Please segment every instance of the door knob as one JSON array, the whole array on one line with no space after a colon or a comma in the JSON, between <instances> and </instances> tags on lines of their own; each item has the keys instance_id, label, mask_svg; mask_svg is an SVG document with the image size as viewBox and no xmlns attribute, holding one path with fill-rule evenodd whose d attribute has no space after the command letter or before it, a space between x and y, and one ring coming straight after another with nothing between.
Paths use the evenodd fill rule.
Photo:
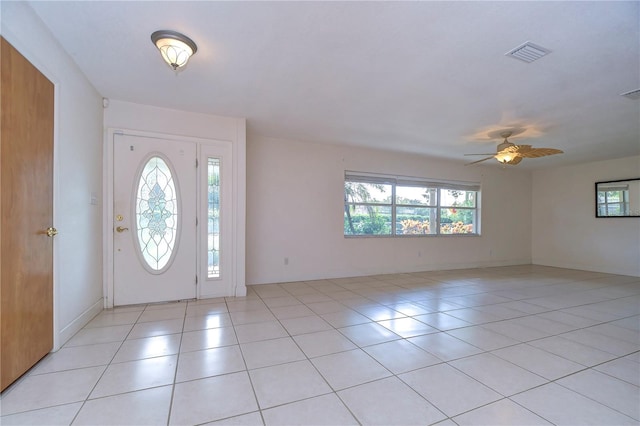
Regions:
<instances>
[{"instance_id":1,"label":"door knob","mask_svg":"<svg viewBox=\"0 0 640 426\"><path fill-rule=\"evenodd\" d=\"M58 232L56 228L52 227L48 227L45 232L48 237L52 237L56 235L57 235Z\"/></svg>"},{"instance_id":2,"label":"door knob","mask_svg":"<svg viewBox=\"0 0 640 426\"><path fill-rule=\"evenodd\" d=\"M128 230L129 228L118 226L116 229L117 232L120 233L121 233Z\"/></svg>"}]
</instances>

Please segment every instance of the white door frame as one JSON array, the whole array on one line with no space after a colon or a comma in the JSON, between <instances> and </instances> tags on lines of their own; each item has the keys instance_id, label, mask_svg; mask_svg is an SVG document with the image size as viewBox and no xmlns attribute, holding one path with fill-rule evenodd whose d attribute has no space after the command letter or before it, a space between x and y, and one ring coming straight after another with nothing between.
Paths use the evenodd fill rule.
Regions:
<instances>
[{"instance_id":1,"label":"white door frame","mask_svg":"<svg viewBox=\"0 0 640 426\"><path fill-rule=\"evenodd\" d=\"M211 146L223 143L231 143L233 160L232 167L233 212L231 226L231 234L226 237L231 238L233 246L230 272L232 283L226 296L246 296L245 273L245 183L245 170L244 159L246 154L244 144L238 144L233 141L200 138L124 129L108 128L105 143L104 201L103 218L103 235L105 243L103 280L104 302L104 308L112 308L114 299L114 260L113 256L114 242L113 226L114 220L113 214L114 190L114 135L126 135L146 137L176 141L195 142L198 146L198 157L200 152L200 146ZM201 286L198 284L197 297L201 298ZM202 217L200 223L205 222ZM203 281L199 277L199 282Z\"/></svg>"}]
</instances>

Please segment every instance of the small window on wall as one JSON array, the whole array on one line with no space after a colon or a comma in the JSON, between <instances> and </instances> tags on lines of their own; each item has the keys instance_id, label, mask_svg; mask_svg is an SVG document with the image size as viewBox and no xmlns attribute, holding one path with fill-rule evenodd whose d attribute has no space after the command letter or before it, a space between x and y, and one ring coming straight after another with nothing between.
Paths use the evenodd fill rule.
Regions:
<instances>
[{"instance_id":1,"label":"small window on wall","mask_svg":"<svg viewBox=\"0 0 640 426\"><path fill-rule=\"evenodd\" d=\"M478 199L480 186L476 183L442 182L403 177L347 172L345 176L344 197L344 236L401 236L465 234L470 235L479 235Z\"/></svg>"},{"instance_id":2,"label":"small window on wall","mask_svg":"<svg viewBox=\"0 0 640 426\"><path fill-rule=\"evenodd\" d=\"M629 191L628 186L606 187L603 184L602 189L597 191L598 212L598 216L629 216Z\"/></svg>"}]
</instances>

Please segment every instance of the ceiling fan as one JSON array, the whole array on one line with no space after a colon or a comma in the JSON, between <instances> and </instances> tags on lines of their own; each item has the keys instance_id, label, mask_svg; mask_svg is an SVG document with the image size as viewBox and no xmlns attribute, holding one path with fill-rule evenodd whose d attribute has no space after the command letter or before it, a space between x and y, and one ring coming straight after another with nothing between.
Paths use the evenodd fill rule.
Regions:
<instances>
[{"instance_id":1,"label":"ceiling fan","mask_svg":"<svg viewBox=\"0 0 640 426\"><path fill-rule=\"evenodd\" d=\"M512 136L513 132L509 131L505 131L499 135L505 140L497 146L497 152L494 154L490 153L484 154L464 154L467 156L483 155L488 157L467 164L465 165L470 165L486 161L494 158L499 162L505 165L516 165L520 163L523 158L538 158L540 157L563 153L562 150L550 148L534 148L530 145L516 145L513 143L508 141L508 137Z\"/></svg>"}]
</instances>

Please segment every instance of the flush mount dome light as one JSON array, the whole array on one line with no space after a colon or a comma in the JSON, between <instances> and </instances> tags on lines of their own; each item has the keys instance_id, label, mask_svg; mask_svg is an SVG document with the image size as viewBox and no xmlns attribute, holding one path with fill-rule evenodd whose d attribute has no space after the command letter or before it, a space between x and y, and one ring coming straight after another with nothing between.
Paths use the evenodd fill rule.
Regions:
<instances>
[{"instance_id":1,"label":"flush mount dome light","mask_svg":"<svg viewBox=\"0 0 640 426\"><path fill-rule=\"evenodd\" d=\"M160 30L154 32L151 36L151 40L160 51L165 62L175 71L177 71L185 66L192 55L196 53L197 49L196 43L188 37L175 31L167 30Z\"/></svg>"}]
</instances>

